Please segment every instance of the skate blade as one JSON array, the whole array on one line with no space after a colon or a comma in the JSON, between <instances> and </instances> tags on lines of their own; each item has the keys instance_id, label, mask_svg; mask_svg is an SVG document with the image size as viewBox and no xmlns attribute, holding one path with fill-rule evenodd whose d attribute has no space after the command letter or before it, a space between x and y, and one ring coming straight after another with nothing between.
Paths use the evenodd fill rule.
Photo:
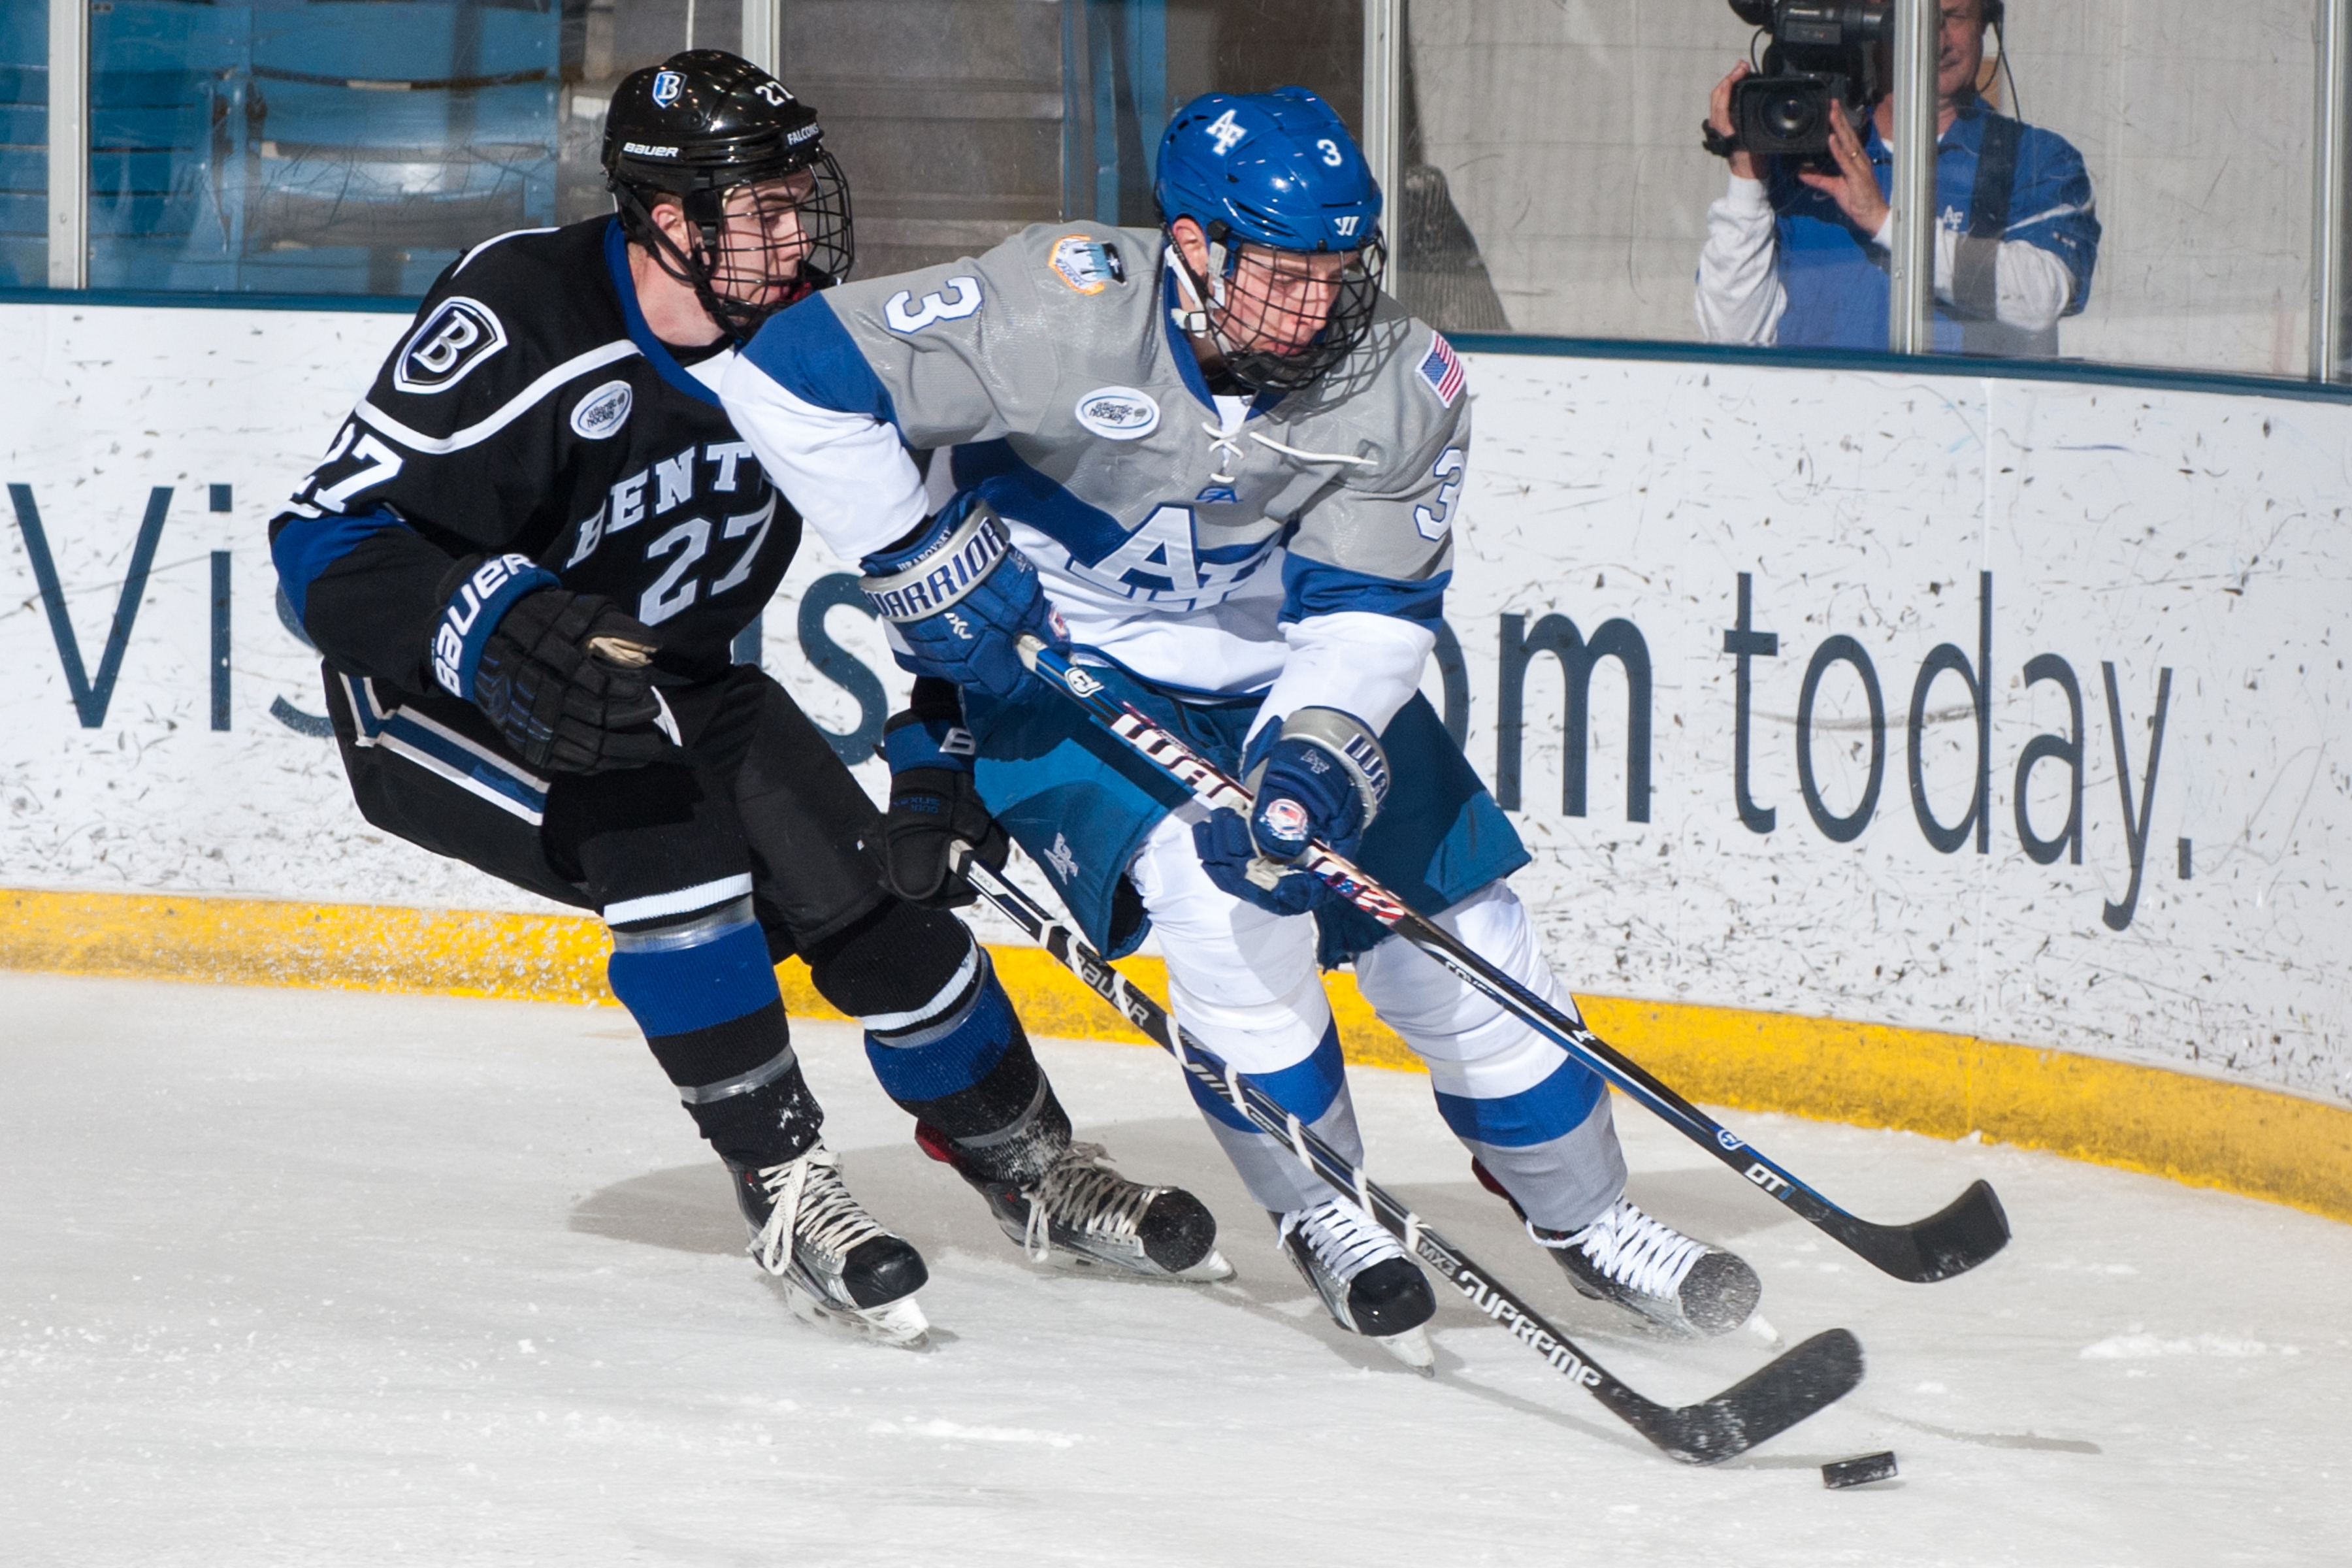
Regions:
<instances>
[{"instance_id":1,"label":"skate blade","mask_svg":"<svg viewBox=\"0 0 2352 1568\"><path fill-rule=\"evenodd\" d=\"M1434 1356L1433 1348L1423 1327L1418 1325L1396 1334L1372 1339L1373 1342L1423 1377L1434 1377Z\"/></svg>"},{"instance_id":2,"label":"skate blade","mask_svg":"<svg viewBox=\"0 0 2352 1568\"><path fill-rule=\"evenodd\" d=\"M1235 1270L1214 1247L1202 1260L1181 1271L1170 1272L1140 1257L1103 1257L1055 1244L1043 1259L1025 1253L1031 1261L1066 1273L1089 1273L1148 1282L1213 1283L1233 1278Z\"/></svg>"},{"instance_id":3,"label":"skate blade","mask_svg":"<svg viewBox=\"0 0 2352 1568\"><path fill-rule=\"evenodd\" d=\"M785 1282L787 1305L796 1318L816 1326L838 1330L894 1348L918 1350L928 1348L928 1321L912 1294L877 1308L859 1310L819 1298L793 1280Z\"/></svg>"},{"instance_id":4,"label":"skate blade","mask_svg":"<svg viewBox=\"0 0 2352 1568\"><path fill-rule=\"evenodd\" d=\"M1213 1247L1207 1256L1196 1264L1171 1276L1176 1279L1192 1282L1217 1282L1234 1278L1236 1270Z\"/></svg>"}]
</instances>

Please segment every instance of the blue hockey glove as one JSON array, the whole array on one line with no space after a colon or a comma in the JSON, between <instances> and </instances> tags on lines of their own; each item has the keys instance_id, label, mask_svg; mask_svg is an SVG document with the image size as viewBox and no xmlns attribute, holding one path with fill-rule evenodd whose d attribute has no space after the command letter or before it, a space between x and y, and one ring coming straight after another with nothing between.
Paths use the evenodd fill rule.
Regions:
<instances>
[{"instance_id":1,"label":"blue hockey glove","mask_svg":"<svg viewBox=\"0 0 2352 1568\"><path fill-rule=\"evenodd\" d=\"M1258 733L1244 758L1245 778L1256 798L1248 826L1260 853L1280 863L1297 859L1311 839L1319 839L1338 854L1351 858L1388 795L1390 777L1384 752L1370 729L1353 716L1335 709L1310 707L1291 713L1276 731L1270 726Z\"/></svg>"},{"instance_id":2,"label":"blue hockey glove","mask_svg":"<svg viewBox=\"0 0 2352 1568\"><path fill-rule=\"evenodd\" d=\"M977 896L967 879L950 873L950 853L958 840L973 846L982 862L1001 871L1009 854L1009 837L982 800L973 773L974 743L963 721L954 689L935 679L918 679L909 709L892 719L885 729L884 750L891 770L891 787L884 833L885 867L889 884L903 899L931 908L955 908L972 903Z\"/></svg>"},{"instance_id":3,"label":"blue hockey glove","mask_svg":"<svg viewBox=\"0 0 2352 1568\"><path fill-rule=\"evenodd\" d=\"M944 507L908 542L865 557L861 586L874 608L898 634L893 654L904 669L983 690L1001 700L1016 700L1035 693L1038 683L1019 658L1016 645L1023 634L1034 634L1060 650L1067 647L1066 633L1047 602L1034 565L1012 544L1004 523L986 502L966 493Z\"/></svg>"},{"instance_id":4,"label":"blue hockey glove","mask_svg":"<svg viewBox=\"0 0 2352 1568\"><path fill-rule=\"evenodd\" d=\"M1285 871L1270 889L1252 880L1248 872L1260 857L1247 824L1236 812L1220 809L1192 827L1196 851L1209 878L1221 891L1281 916L1307 913L1335 896L1319 879L1301 870Z\"/></svg>"},{"instance_id":5,"label":"blue hockey glove","mask_svg":"<svg viewBox=\"0 0 2352 1568\"><path fill-rule=\"evenodd\" d=\"M1244 759L1255 802L1246 824L1234 812L1219 812L1194 828L1196 848L1213 882L1229 893L1277 913L1301 913L1332 896L1323 883L1301 871L1283 876L1271 889L1248 879L1251 858L1260 857L1278 867L1294 862L1316 838L1339 855L1352 858L1389 793L1389 773L1383 751L1367 725L1334 708L1306 708L1292 713L1277 731L1270 726L1259 733Z\"/></svg>"}]
</instances>

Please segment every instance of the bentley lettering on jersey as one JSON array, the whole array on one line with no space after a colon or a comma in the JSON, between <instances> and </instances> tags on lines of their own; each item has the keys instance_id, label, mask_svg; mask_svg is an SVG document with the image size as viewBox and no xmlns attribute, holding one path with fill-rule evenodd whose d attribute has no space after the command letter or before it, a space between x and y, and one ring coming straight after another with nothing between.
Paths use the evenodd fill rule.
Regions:
<instances>
[{"instance_id":1,"label":"bentley lettering on jersey","mask_svg":"<svg viewBox=\"0 0 2352 1568\"><path fill-rule=\"evenodd\" d=\"M612 484L604 507L579 524L572 549L563 563L566 571L586 561L607 538L631 529L649 517L661 518L708 492L733 496L755 495L762 486L757 461L746 442L730 441L687 447ZM602 388L584 400L573 416L573 428L587 436L593 433L581 428L584 412L605 393ZM628 386L615 383L625 398L616 413L610 415L615 429L628 415Z\"/></svg>"}]
</instances>

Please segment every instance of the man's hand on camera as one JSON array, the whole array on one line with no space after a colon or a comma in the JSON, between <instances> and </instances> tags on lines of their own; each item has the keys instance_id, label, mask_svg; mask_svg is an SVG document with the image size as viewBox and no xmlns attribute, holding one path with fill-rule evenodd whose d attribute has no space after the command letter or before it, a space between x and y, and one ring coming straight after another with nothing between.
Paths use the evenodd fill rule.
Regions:
<instances>
[{"instance_id":1,"label":"man's hand on camera","mask_svg":"<svg viewBox=\"0 0 2352 1568\"><path fill-rule=\"evenodd\" d=\"M1877 183L1875 172L1860 137L1847 115L1841 110L1831 114L1830 153L1839 168L1835 174L1801 167L1797 177L1810 188L1829 195L1866 238L1874 239L1885 224L1891 209Z\"/></svg>"},{"instance_id":2,"label":"man's hand on camera","mask_svg":"<svg viewBox=\"0 0 2352 1568\"><path fill-rule=\"evenodd\" d=\"M1709 125L1722 137L1730 138L1737 132L1730 108L1736 84L1752 73L1747 61L1740 61L1715 86L1710 98ZM1727 160L1731 174L1738 178L1753 180L1761 178L1759 159L1751 153L1741 149L1732 153Z\"/></svg>"}]
</instances>

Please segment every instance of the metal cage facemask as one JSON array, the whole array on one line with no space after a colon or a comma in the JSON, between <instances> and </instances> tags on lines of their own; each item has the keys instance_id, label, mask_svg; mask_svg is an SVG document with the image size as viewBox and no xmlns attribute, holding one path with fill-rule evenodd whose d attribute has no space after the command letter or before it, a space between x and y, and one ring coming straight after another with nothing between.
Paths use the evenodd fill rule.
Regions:
<instances>
[{"instance_id":1,"label":"metal cage facemask","mask_svg":"<svg viewBox=\"0 0 2352 1568\"><path fill-rule=\"evenodd\" d=\"M1193 273L1171 231L1168 243L1199 308L1185 312L1184 329L1211 339L1234 380L1255 391L1294 392L1311 386L1350 355L1367 336L1376 307L1386 252L1378 236L1353 252L1293 252L1254 244L1236 244L1224 223L1206 225L1209 266L1206 277ZM1349 258L1334 278L1308 281L1298 268L1301 258L1339 254Z\"/></svg>"}]
</instances>

